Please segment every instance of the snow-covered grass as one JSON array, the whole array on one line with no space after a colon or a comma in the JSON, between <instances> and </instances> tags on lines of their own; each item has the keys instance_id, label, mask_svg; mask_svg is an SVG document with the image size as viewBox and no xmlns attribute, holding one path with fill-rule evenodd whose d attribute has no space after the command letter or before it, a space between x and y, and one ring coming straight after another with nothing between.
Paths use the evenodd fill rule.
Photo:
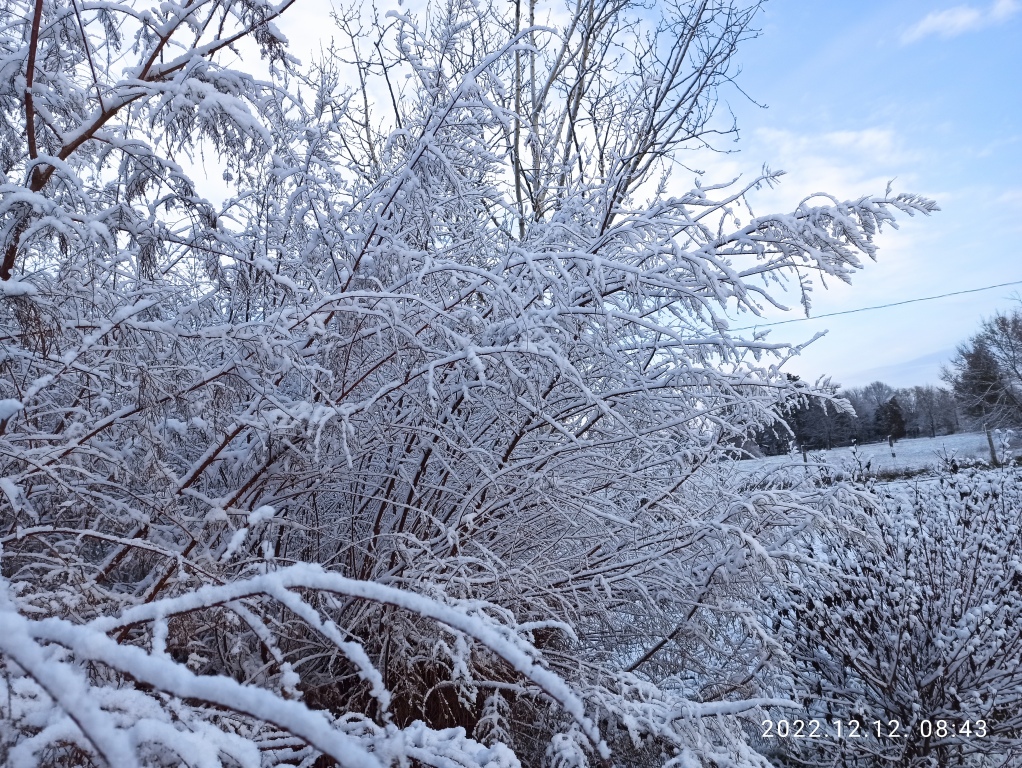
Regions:
<instances>
[{"instance_id":1,"label":"snow-covered grass","mask_svg":"<svg viewBox=\"0 0 1022 768\"><path fill-rule=\"evenodd\" d=\"M829 451L811 451L808 459L812 463L825 463L838 467L854 464L855 455L864 467L868 461L870 471L883 475L914 474L936 468L941 458L947 456L970 462L977 460L989 461L990 457L986 435L982 433L961 433L944 436L897 440L893 449L885 442L858 446L854 454L851 447L836 448ZM773 471L795 464L800 466L804 463L800 453L741 461L737 463L738 471L745 473Z\"/></svg>"}]
</instances>

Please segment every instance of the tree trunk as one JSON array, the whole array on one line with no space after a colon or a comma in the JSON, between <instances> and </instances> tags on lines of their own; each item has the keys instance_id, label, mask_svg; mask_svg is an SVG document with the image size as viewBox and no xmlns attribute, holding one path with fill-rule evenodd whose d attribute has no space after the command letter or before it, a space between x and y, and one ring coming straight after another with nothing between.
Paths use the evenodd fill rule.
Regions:
<instances>
[{"instance_id":1,"label":"tree trunk","mask_svg":"<svg viewBox=\"0 0 1022 768\"><path fill-rule=\"evenodd\" d=\"M997 454L992 435L991 429L988 426L985 431L989 448L992 466L996 467L1000 466L997 456Z\"/></svg>"}]
</instances>

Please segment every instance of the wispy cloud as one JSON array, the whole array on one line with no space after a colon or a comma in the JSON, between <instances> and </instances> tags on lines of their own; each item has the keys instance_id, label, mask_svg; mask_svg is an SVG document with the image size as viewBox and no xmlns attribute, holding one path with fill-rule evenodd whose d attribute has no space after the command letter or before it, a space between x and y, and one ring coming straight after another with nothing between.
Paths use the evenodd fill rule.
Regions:
<instances>
[{"instance_id":1,"label":"wispy cloud","mask_svg":"<svg viewBox=\"0 0 1022 768\"><path fill-rule=\"evenodd\" d=\"M902 43L911 43L930 36L937 36L946 39L1003 22L1022 10L1022 4L1017 0L996 0L987 8L978 8L971 5L959 5L940 11L931 12L905 32L902 37Z\"/></svg>"},{"instance_id":2,"label":"wispy cloud","mask_svg":"<svg viewBox=\"0 0 1022 768\"><path fill-rule=\"evenodd\" d=\"M752 131L746 150L747 156L768 161L771 167L783 169L789 173L782 185L757 195L763 202L760 207L791 209L807 194L824 190L842 198L853 199L865 194L882 194L888 182L897 175L896 187L900 190L913 182L915 168L924 160L918 147L905 141L895 130L880 127L858 130L844 130L819 133L803 133L767 128Z\"/></svg>"}]
</instances>

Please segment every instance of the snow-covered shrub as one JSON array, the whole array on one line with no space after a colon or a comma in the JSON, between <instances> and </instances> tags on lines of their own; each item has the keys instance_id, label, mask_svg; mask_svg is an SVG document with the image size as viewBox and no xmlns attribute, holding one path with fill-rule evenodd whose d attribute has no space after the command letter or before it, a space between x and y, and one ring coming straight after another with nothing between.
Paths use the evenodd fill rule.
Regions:
<instances>
[{"instance_id":1,"label":"snow-covered shrub","mask_svg":"<svg viewBox=\"0 0 1022 768\"><path fill-rule=\"evenodd\" d=\"M898 213L931 212L929 200L889 193L848 202L812 197L790 214L754 216L747 196L779 175L685 190L670 176L674 151L700 146L719 130L711 109L757 8L735 2L664 5L657 19L641 3L595 2L539 28L547 7L459 2L367 22L353 11L338 18L348 42L314 66L299 68L272 22L289 2L101 3L0 0L0 85L0 236L2 248L0 443L2 576L11 584L4 606L6 690L29 715L5 711L4 749L20 761L150 763L163 744L193 764L315 761L322 751L343 765L446 764L580 765L617 759L632 765L759 764L734 717L771 702L756 677L774 650L759 622L760 581L786 579L800 531L856 496L846 488L735 490L717 460L791 400L812 394L780 372L791 346L729 331L728 318L778 304L766 288L782 280L800 286L806 309L815 273L847 280L876 249L873 236ZM222 175L227 191L222 205L183 161L190 157ZM335 581L301 581L312 563ZM261 50L266 76L242 69Z\"/></svg>"},{"instance_id":2,"label":"snow-covered shrub","mask_svg":"<svg viewBox=\"0 0 1022 768\"><path fill-rule=\"evenodd\" d=\"M801 587L794 600L778 607L779 638L794 660L794 698L804 704L804 711L776 716L820 721L821 739L777 739L773 745L794 758L793 764L856 766L888 765L901 767L1015 765L1022 757L1022 477L1015 471L965 469L913 485L876 486L878 504L870 525L859 534L831 544L818 554L829 561L829 574ZM861 721L861 738L848 738L851 720ZM835 721L842 721L845 737L837 740Z\"/></svg>"},{"instance_id":3,"label":"snow-covered shrub","mask_svg":"<svg viewBox=\"0 0 1022 768\"><path fill-rule=\"evenodd\" d=\"M1 653L4 663L0 692L4 698L0 751L9 766L92 764L98 758L110 766L165 765L312 765L324 754L341 766L379 766L418 760L428 764L514 768L520 762L500 743L487 747L466 737L463 729L434 730L417 721L398 729L389 711L391 696L360 645L345 639L344 633L303 598L310 594L331 594L381 603L437 621L467 644L466 637L478 642L566 712L580 738L599 754L607 751L578 698L564 682L538 664L535 650L510 628L493 620L481 604L451 606L391 587L350 580L304 563L263 575L135 606L116 616L80 623L54 617L31 620L15 608L16 594L30 584L0 582ZM354 712L338 717L300 703L299 677L281 655L274 632L259 617L274 612L260 601L274 601L332 642L336 653L344 654L356 666L378 704L377 722ZM173 617L204 611L222 605L240 623L246 623L280 673L266 686L253 686L222 675L199 675L167 654L168 626ZM148 648L117 641L116 632L143 625L150 628Z\"/></svg>"}]
</instances>

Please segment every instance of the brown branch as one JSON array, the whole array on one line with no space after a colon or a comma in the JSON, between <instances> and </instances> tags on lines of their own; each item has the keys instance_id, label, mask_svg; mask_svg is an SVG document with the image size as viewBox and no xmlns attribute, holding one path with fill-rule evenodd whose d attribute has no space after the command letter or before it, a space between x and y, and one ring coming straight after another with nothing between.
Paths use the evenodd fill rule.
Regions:
<instances>
[{"instance_id":1,"label":"brown branch","mask_svg":"<svg viewBox=\"0 0 1022 768\"><path fill-rule=\"evenodd\" d=\"M26 128L30 159L35 160L38 156L37 137L36 139L34 112L34 100L33 93L35 66L43 6L43 0L36 0L34 15L31 30L26 75L25 100Z\"/></svg>"},{"instance_id":2,"label":"brown branch","mask_svg":"<svg viewBox=\"0 0 1022 768\"><path fill-rule=\"evenodd\" d=\"M35 124L35 113L33 92L35 67L43 5L43 0L36 0L35 8L31 29L26 74L25 98L24 105L29 157L32 162L38 158L38 148ZM26 211L19 223L13 229L10 241L5 252L3 262L0 266L0 280L6 281L11 278L21 237L28 224L28 216ZM34 187L39 176L38 168L33 165L30 177L30 186Z\"/></svg>"},{"instance_id":3,"label":"brown branch","mask_svg":"<svg viewBox=\"0 0 1022 768\"><path fill-rule=\"evenodd\" d=\"M30 160L37 160L38 154L34 115L34 101L32 91L42 12L43 0L37 0L32 26L27 68L25 99L26 125ZM72 140L63 146L56 156L61 160L66 160L83 144L95 138L97 132L126 106L149 95L144 91L128 96L122 96L109 106L104 106L97 82L97 93L100 109L98 117ZM161 38L146 61L138 78L145 82L159 82L188 65L187 58L170 67L160 68L154 75L152 71L157 59L188 14L186 14ZM0 280L6 281L11 278L22 236L28 225L29 217L26 213L21 222L15 226L5 252L3 262L0 266ZM206 46L201 55L209 57L229 46L253 32L258 25L251 25L228 37ZM28 185L31 192L40 192L57 168L51 163L44 172L37 166L33 167ZM260 23L275 20L296 1L288 0ZM84 43L88 54L88 43L83 31Z\"/></svg>"}]
</instances>

